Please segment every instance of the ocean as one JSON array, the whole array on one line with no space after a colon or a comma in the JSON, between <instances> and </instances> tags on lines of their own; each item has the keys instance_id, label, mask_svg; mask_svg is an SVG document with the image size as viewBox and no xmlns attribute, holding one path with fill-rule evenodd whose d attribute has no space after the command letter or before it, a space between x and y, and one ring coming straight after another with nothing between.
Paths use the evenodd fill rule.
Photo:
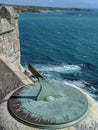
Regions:
<instances>
[{"instance_id":1,"label":"ocean","mask_svg":"<svg viewBox=\"0 0 98 130\"><path fill-rule=\"evenodd\" d=\"M31 63L46 79L51 80L55 82L58 82L74 84L79 87L83 90L88 93L97 101L98 101L98 11L56 11L52 12L46 11L48 12L36 13L21 13L19 19L19 28L20 34L19 34L21 45L21 62L25 69L28 69L28 64Z\"/></svg>"}]
</instances>

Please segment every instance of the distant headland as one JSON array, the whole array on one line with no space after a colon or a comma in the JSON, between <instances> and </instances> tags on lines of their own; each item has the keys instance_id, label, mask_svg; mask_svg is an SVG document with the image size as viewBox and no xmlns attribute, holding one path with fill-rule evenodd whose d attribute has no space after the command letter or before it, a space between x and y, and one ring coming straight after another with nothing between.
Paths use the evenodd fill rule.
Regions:
<instances>
[{"instance_id":1,"label":"distant headland","mask_svg":"<svg viewBox=\"0 0 98 130\"><path fill-rule=\"evenodd\" d=\"M33 6L14 6L14 8L18 13L27 12L36 13L40 13L46 11L59 11L57 10L62 11L93 11L91 9L87 9L77 8L63 8L51 7L47 7Z\"/></svg>"}]
</instances>

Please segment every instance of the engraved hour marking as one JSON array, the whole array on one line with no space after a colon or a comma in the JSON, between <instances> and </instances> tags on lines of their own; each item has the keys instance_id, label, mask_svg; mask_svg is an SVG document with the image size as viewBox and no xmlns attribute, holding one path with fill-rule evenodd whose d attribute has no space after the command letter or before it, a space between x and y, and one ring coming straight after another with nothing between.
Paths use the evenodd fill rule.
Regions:
<instances>
[{"instance_id":1,"label":"engraved hour marking","mask_svg":"<svg viewBox=\"0 0 98 130\"><path fill-rule=\"evenodd\" d=\"M39 121L40 123L41 119L40 116L39 118L38 116L35 120L35 121Z\"/></svg>"},{"instance_id":2,"label":"engraved hour marking","mask_svg":"<svg viewBox=\"0 0 98 130\"><path fill-rule=\"evenodd\" d=\"M27 118L29 115L30 114L27 114L23 117Z\"/></svg>"},{"instance_id":3,"label":"engraved hour marking","mask_svg":"<svg viewBox=\"0 0 98 130\"><path fill-rule=\"evenodd\" d=\"M15 111L20 112L22 111L22 108L19 108Z\"/></svg>"},{"instance_id":4,"label":"engraved hour marking","mask_svg":"<svg viewBox=\"0 0 98 130\"><path fill-rule=\"evenodd\" d=\"M21 104L13 104L13 106L19 106Z\"/></svg>"}]
</instances>

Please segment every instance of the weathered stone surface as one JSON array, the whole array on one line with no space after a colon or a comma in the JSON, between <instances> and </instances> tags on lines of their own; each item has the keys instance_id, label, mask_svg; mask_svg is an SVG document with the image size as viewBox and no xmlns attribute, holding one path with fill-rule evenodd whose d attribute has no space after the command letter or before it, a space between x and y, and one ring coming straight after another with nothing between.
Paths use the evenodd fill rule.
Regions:
<instances>
[{"instance_id":1,"label":"weathered stone surface","mask_svg":"<svg viewBox=\"0 0 98 130\"><path fill-rule=\"evenodd\" d=\"M10 25L8 21L4 18L1 19L0 28L0 34L7 32L14 30L13 29Z\"/></svg>"},{"instance_id":2,"label":"weathered stone surface","mask_svg":"<svg viewBox=\"0 0 98 130\"><path fill-rule=\"evenodd\" d=\"M1 6L0 9L0 56L2 56L2 55L6 57L7 59L8 57L10 61L13 62L17 61L19 63L17 64L19 68L21 66L20 63L20 45L19 40L18 25L18 15L12 7L8 6Z\"/></svg>"},{"instance_id":3,"label":"weathered stone surface","mask_svg":"<svg viewBox=\"0 0 98 130\"><path fill-rule=\"evenodd\" d=\"M18 14L17 13L12 6L1 6L0 13L1 18L6 18L11 25L12 25L13 21L12 23L13 19L17 19L18 18Z\"/></svg>"},{"instance_id":4,"label":"weathered stone surface","mask_svg":"<svg viewBox=\"0 0 98 130\"><path fill-rule=\"evenodd\" d=\"M9 93L13 90L17 88L26 84L32 83L32 82L23 72L19 70L17 66L14 66L16 65L12 63L7 59L3 57L1 57L0 60L0 96L1 100L3 98Z\"/></svg>"},{"instance_id":5,"label":"weathered stone surface","mask_svg":"<svg viewBox=\"0 0 98 130\"><path fill-rule=\"evenodd\" d=\"M27 79L28 78L24 76L23 72L23 68L20 63L20 44L19 40L18 23L18 15L15 11L11 6L0 6L0 98L3 98L10 92L14 89L26 83L25 79ZM30 80L29 78L28 80Z\"/></svg>"}]
</instances>

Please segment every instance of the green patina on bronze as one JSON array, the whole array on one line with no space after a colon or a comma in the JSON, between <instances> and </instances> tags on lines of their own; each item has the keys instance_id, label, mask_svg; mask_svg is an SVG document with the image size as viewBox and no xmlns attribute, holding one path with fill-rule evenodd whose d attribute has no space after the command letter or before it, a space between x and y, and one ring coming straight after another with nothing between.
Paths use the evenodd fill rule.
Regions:
<instances>
[{"instance_id":1,"label":"green patina on bronze","mask_svg":"<svg viewBox=\"0 0 98 130\"><path fill-rule=\"evenodd\" d=\"M52 97L50 98L51 100L53 96L55 98L59 98L62 97L56 89L54 89L53 85L55 84L52 84L45 80L41 78L38 78L39 80L40 85L41 89L41 90L37 98L38 101L43 100L49 99L48 98L48 97Z\"/></svg>"},{"instance_id":2,"label":"green patina on bronze","mask_svg":"<svg viewBox=\"0 0 98 130\"><path fill-rule=\"evenodd\" d=\"M8 107L11 113L12 114L18 119L25 123L25 124L29 124L33 126L44 128L63 128L68 127L72 125L76 124L85 118L87 114L88 110L88 101L86 97L82 92L75 88L69 85L65 84L50 82L46 81L44 78L40 77L38 77L38 82L37 82L33 84L26 85L26 86L19 89L14 93L13 93L8 102Z\"/></svg>"}]
</instances>

